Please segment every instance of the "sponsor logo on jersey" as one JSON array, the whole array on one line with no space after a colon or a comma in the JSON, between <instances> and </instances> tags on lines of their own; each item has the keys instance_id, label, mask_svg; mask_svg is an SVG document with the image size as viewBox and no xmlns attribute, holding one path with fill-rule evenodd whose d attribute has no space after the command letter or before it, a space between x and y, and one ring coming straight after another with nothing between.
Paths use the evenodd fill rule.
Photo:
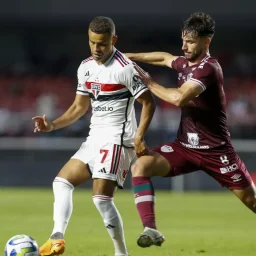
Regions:
<instances>
[{"instance_id":1,"label":"sponsor logo on jersey","mask_svg":"<svg viewBox=\"0 0 256 256\"><path fill-rule=\"evenodd\" d=\"M209 145L204 145L198 146L200 145L195 145L187 144L183 142L180 142L182 145L188 148L199 149L209 149L210 148Z\"/></svg>"},{"instance_id":2,"label":"sponsor logo on jersey","mask_svg":"<svg viewBox=\"0 0 256 256\"><path fill-rule=\"evenodd\" d=\"M166 153L173 152L174 152L173 148L172 147L168 145L165 145L161 147L161 151Z\"/></svg>"},{"instance_id":3,"label":"sponsor logo on jersey","mask_svg":"<svg viewBox=\"0 0 256 256\"><path fill-rule=\"evenodd\" d=\"M113 107L108 106L104 106L100 107L102 106L98 106L96 107L92 107L93 111L94 112L98 111L101 112L99 111L106 112L112 112L113 111Z\"/></svg>"},{"instance_id":4,"label":"sponsor logo on jersey","mask_svg":"<svg viewBox=\"0 0 256 256\"><path fill-rule=\"evenodd\" d=\"M238 169L238 165L235 163L231 165L228 165L230 166L220 168L221 173L223 174L235 171Z\"/></svg>"},{"instance_id":5,"label":"sponsor logo on jersey","mask_svg":"<svg viewBox=\"0 0 256 256\"><path fill-rule=\"evenodd\" d=\"M188 143L193 146L197 146L199 143L199 137L197 133L187 133L188 139Z\"/></svg>"},{"instance_id":6,"label":"sponsor logo on jersey","mask_svg":"<svg viewBox=\"0 0 256 256\"><path fill-rule=\"evenodd\" d=\"M96 100L101 90L101 84L96 84L92 83L91 85L91 89L93 94L95 98Z\"/></svg>"}]
</instances>

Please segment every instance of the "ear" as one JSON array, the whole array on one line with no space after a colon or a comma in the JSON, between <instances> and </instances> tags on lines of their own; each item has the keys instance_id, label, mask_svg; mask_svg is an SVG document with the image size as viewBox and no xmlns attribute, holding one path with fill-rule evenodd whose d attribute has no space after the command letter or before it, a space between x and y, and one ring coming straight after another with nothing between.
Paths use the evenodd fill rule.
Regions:
<instances>
[{"instance_id":1,"label":"ear","mask_svg":"<svg viewBox=\"0 0 256 256\"><path fill-rule=\"evenodd\" d=\"M210 37L206 37L205 42L207 46L209 46L211 42L211 38Z\"/></svg>"},{"instance_id":2,"label":"ear","mask_svg":"<svg viewBox=\"0 0 256 256\"><path fill-rule=\"evenodd\" d=\"M118 38L115 34L112 38L112 45L115 45L117 41Z\"/></svg>"}]
</instances>

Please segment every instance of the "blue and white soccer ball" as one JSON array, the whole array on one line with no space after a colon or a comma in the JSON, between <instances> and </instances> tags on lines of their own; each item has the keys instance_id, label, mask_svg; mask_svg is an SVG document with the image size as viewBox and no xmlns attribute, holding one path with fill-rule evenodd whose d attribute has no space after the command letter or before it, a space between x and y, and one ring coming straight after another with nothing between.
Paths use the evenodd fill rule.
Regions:
<instances>
[{"instance_id":1,"label":"blue and white soccer ball","mask_svg":"<svg viewBox=\"0 0 256 256\"><path fill-rule=\"evenodd\" d=\"M16 235L9 239L6 244L5 249L5 256L39 256L39 252L37 243L32 237L22 234L18 235Z\"/></svg>"}]
</instances>

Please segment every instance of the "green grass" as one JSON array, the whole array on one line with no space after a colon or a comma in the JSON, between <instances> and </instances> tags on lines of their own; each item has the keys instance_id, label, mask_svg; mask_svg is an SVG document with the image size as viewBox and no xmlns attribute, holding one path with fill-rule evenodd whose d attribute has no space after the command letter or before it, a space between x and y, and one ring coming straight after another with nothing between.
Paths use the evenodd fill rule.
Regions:
<instances>
[{"instance_id":1,"label":"green grass","mask_svg":"<svg viewBox=\"0 0 256 256\"><path fill-rule=\"evenodd\" d=\"M145 255L150 256L225 256L251 256L256 255L256 246L255 242L256 232L256 217L238 201L230 192L224 193L190 193L178 194L157 192L157 217L158 227L165 236L166 240L162 247L140 248L136 245L136 239L142 228L133 200L132 192L117 191L115 201L123 217L128 248L131 256ZM52 218L53 196L51 189L10 189L0 188L0 244L3 250L6 242L11 236L21 233L27 234L35 238L40 245L49 237L53 223ZM74 211L65 237L67 245L66 256L114 256L112 244L99 214L93 205L90 191L80 189L74 192Z\"/></svg>"}]
</instances>

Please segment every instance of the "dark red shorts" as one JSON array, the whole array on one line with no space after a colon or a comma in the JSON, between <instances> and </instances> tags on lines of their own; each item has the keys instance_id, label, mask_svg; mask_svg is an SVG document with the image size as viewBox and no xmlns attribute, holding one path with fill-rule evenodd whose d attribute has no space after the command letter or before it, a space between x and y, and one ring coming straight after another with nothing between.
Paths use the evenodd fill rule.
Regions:
<instances>
[{"instance_id":1,"label":"dark red shorts","mask_svg":"<svg viewBox=\"0 0 256 256\"><path fill-rule=\"evenodd\" d=\"M157 152L167 159L171 166L170 174L166 177L171 177L193 172L200 170L204 171L211 176L223 186L232 189L243 189L248 186L252 184L252 179L245 165L234 150L233 145L224 145L217 148L210 149L204 150L197 150L185 147L178 142L179 141L175 141L156 148L152 150Z\"/></svg>"}]
</instances>

